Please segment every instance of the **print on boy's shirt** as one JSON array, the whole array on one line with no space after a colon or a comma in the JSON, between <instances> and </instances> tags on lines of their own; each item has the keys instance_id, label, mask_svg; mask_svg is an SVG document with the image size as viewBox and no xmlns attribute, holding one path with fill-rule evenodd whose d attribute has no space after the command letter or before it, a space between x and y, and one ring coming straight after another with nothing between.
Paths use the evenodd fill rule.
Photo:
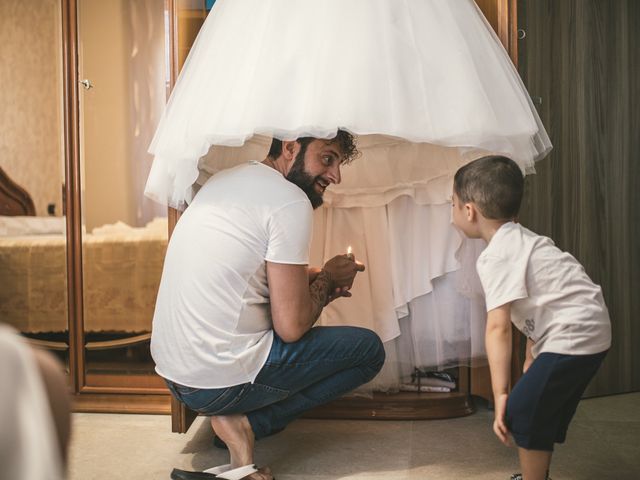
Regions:
<instances>
[{"instance_id":1,"label":"print on boy's shirt","mask_svg":"<svg viewBox=\"0 0 640 480\"><path fill-rule=\"evenodd\" d=\"M525 325L523 329L523 334L528 337L530 337L533 333L535 329L535 322L532 318L530 319L526 319L525 321Z\"/></svg>"}]
</instances>

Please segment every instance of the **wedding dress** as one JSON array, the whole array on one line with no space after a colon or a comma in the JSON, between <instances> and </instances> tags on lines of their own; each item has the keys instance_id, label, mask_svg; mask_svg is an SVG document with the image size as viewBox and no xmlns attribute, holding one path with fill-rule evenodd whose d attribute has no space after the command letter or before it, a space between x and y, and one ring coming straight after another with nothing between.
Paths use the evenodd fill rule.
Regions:
<instances>
[{"instance_id":1,"label":"wedding dress","mask_svg":"<svg viewBox=\"0 0 640 480\"><path fill-rule=\"evenodd\" d=\"M484 305L473 262L483 247L480 241L463 240L450 223L450 200L453 175L459 167L488 152L509 155L526 174L534 172L534 162L544 157L552 145L511 60L473 0L217 0L193 45L149 148L155 159L145 188L148 197L181 210L187 206L201 183L221 169L265 157L272 137L285 140L306 136L330 139L339 127L356 135L363 156L342 169L342 182L327 189L324 206L316 212L311 261L317 265L352 246L355 255L367 264L367 271L357 277L350 299L339 299L324 309L320 325L361 325L375 330L385 342L389 359L376 388L394 389L411 366L445 366L465 364L483 355Z\"/></svg>"},{"instance_id":2,"label":"wedding dress","mask_svg":"<svg viewBox=\"0 0 640 480\"><path fill-rule=\"evenodd\" d=\"M380 195L399 186L406 190L408 174L417 168L421 178L415 186L419 189L425 177L433 177L443 162L422 152L423 144L498 152L512 156L527 173L532 170L534 161L544 156L552 146L514 66L491 28L473 0L261 0L218 0L209 14L187 58L150 147L155 158L146 189L147 196L180 209L192 199L192 187L198 175L198 161L214 145L241 146L256 134L290 140L303 136L329 138L341 127L357 135L384 135L380 161L370 162L364 158L353 168L386 180L373 183ZM370 188L370 175L353 175L340 190L346 194ZM408 160L395 158L394 151L404 149L387 145L410 141ZM388 168L400 171L389 177L385 175ZM378 139L362 140L368 144L380 143Z\"/></svg>"}]
</instances>

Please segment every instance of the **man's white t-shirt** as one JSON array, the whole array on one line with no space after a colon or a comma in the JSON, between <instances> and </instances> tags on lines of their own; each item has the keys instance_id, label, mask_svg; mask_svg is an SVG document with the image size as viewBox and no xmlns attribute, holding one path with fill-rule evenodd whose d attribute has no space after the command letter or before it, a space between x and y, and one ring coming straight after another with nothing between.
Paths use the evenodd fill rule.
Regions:
<instances>
[{"instance_id":1,"label":"man's white t-shirt","mask_svg":"<svg viewBox=\"0 0 640 480\"><path fill-rule=\"evenodd\" d=\"M611 330L609 316L600 287L592 282L579 262L571 255L558 249L551 239L536 234L516 223L508 222L501 226L477 260L477 270L485 293L487 312L512 301L511 318L514 325L534 342L532 353L534 358L542 352L576 355L593 354L607 350L611 343Z\"/></svg>"},{"instance_id":2,"label":"man's white t-shirt","mask_svg":"<svg viewBox=\"0 0 640 480\"><path fill-rule=\"evenodd\" d=\"M176 383L196 388L222 388L254 381L267 358L273 341L273 334L265 262L308 265L312 226L312 207L305 193L276 170L258 162L250 162L214 175L204 185L179 220L169 242L153 320L151 351L159 375Z\"/></svg>"}]
</instances>

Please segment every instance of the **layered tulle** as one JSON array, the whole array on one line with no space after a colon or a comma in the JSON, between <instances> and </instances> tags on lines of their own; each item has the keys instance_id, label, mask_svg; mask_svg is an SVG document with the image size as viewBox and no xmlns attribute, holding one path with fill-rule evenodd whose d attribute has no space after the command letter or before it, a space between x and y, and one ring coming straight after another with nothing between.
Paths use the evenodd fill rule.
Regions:
<instances>
[{"instance_id":1,"label":"layered tulle","mask_svg":"<svg viewBox=\"0 0 640 480\"><path fill-rule=\"evenodd\" d=\"M425 192L425 183L456 167L443 157L423 154L424 143L461 150L462 154L475 150L503 153L512 157L528 172L551 145L526 91L510 59L473 0L408 0L400 2L387 0L218 0L210 13L190 53L150 147L155 157L145 193L158 201L182 209L194 194L192 187L199 174L198 163L212 145L241 146L256 134L290 140L301 136L332 137L340 127L360 136L362 146L387 143L380 161L360 162L356 168L372 174L355 176L334 193L368 195L367 203L383 205L400 192Z\"/></svg>"},{"instance_id":2,"label":"layered tulle","mask_svg":"<svg viewBox=\"0 0 640 480\"><path fill-rule=\"evenodd\" d=\"M326 307L319 323L326 325L358 325L375 330L385 342L388 360L374 387L387 390L395 388L415 366L447 366L467 364L483 355L484 303L473 265L483 245L475 241L463 241L450 222L450 200L453 175L461 165L489 152L510 155L527 174L552 146L528 95L510 59L473 0L217 0L190 53L150 147L155 157L145 194L158 201L182 210L210 174L246 161L265 159L272 138L293 139L303 136L330 138L339 127L356 134L362 157L342 169L342 182L325 191L325 206L316 212L311 258L315 266L350 247L368 268L357 276L350 299L340 299Z\"/></svg>"},{"instance_id":3,"label":"layered tulle","mask_svg":"<svg viewBox=\"0 0 640 480\"><path fill-rule=\"evenodd\" d=\"M341 208L382 206L401 196L410 196L420 205L446 203L451 197L451 188L453 176L457 169L470 161L487 153L487 151L474 148L458 148L422 143L413 143L399 139L380 135L367 135L358 137L357 142L361 157L341 169L342 180L340 184L331 186L324 194L324 203L328 206ZM247 161L265 159L272 139L257 134L240 147L213 146L199 161L193 192L213 174L219 171Z\"/></svg>"},{"instance_id":4,"label":"layered tulle","mask_svg":"<svg viewBox=\"0 0 640 480\"><path fill-rule=\"evenodd\" d=\"M411 197L401 196L383 207L323 208L315 212L314 233L310 258L312 264L318 265L351 247L357 258L366 265L366 270L357 276L348 299L338 299L323 310L319 323L323 325L354 325L374 330L381 337L390 355L387 375L378 387L393 388L400 380L399 375L411 373L413 366L444 367L469 364L484 355L483 339L485 316L481 286L475 271L475 260L484 246L483 241L463 239L451 223L451 207L447 205L418 205Z\"/></svg>"}]
</instances>

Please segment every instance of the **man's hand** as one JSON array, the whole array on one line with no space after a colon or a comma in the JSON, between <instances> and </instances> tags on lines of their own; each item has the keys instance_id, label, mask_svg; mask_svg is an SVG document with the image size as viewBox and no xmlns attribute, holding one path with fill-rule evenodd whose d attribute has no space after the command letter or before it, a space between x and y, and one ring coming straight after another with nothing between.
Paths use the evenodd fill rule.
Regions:
<instances>
[{"instance_id":1,"label":"man's hand","mask_svg":"<svg viewBox=\"0 0 640 480\"><path fill-rule=\"evenodd\" d=\"M504 393L494 397L495 416L494 418L493 429L495 434L504 445L511 446L511 443L509 439L509 431L505 423L506 407L508 398L508 394Z\"/></svg>"},{"instance_id":2,"label":"man's hand","mask_svg":"<svg viewBox=\"0 0 640 480\"><path fill-rule=\"evenodd\" d=\"M347 286L342 287L336 287L330 291L326 301L325 306L327 305L336 299L342 297L351 297L352 295ZM308 267L309 281L310 286L316 279L322 270L321 268L315 267Z\"/></svg>"},{"instance_id":3,"label":"man's hand","mask_svg":"<svg viewBox=\"0 0 640 480\"><path fill-rule=\"evenodd\" d=\"M332 292L331 292L327 299L325 306L327 305L338 298L343 297L347 297L347 298L352 296L352 294L348 289L346 286L341 288L337 288Z\"/></svg>"},{"instance_id":4,"label":"man's hand","mask_svg":"<svg viewBox=\"0 0 640 480\"><path fill-rule=\"evenodd\" d=\"M331 297L337 298L340 296L351 296L346 294L351 289L353 282L357 273L365 270L365 266L360 262L356 261L352 254L342 254L334 257L325 263L323 270L327 272L331 279L332 292Z\"/></svg>"},{"instance_id":5,"label":"man's hand","mask_svg":"<svg viewBox=\"0 0 640 480\"><path fill-rule=\"evenodd\" d=\"M308 267L308 271L309 285L310 285L314 282L318 275L322 270L321 268L317 267Z\"/></svg>"}]
</instances>

